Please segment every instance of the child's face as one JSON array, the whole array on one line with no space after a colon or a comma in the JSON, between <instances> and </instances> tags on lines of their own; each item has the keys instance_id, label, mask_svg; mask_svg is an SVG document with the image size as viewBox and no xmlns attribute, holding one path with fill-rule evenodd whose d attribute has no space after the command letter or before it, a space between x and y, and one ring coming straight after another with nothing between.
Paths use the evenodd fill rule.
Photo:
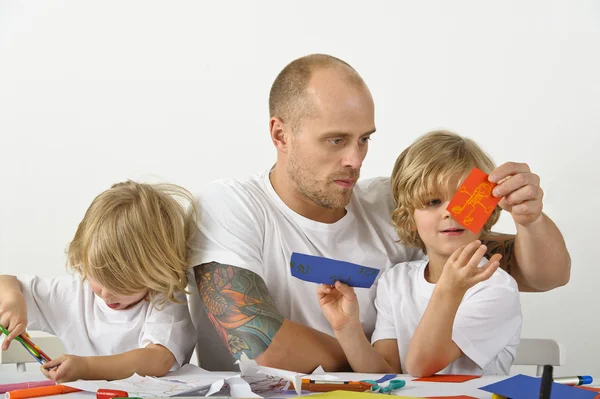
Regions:
<instances>
[{"instance_id":1,"label":"child's face","mask_svg":"<svg viewBox=\"0 0 600 399\"><path fill-rule=\"evenodd\" d=\"M94 293L103 300L104 300L108 307L115 310L125 310L138 303L148 295L148 290L146 289L138 293L130 295L124 295L112 293L109 289L101 285L88 276L87 279Z\"/></svg>"},{"instance_id":2,"label":"child's face","mask_svg":"<svg viewBox=\"0 0 600 399\"><path fill-rule=\"evenodd\" d=\"M457 222L446 209L451 198L454 192L449 193L433 195L428 198L428 202L425 208L415 210L414 217L417 231L421 239L424 243L429 257L436 257L447 258L458 248L478 239L479 235L472 232L466 229ZM453 180L451 187L457 187L459 182L460 176L456 176Z\"/></svg>"}]
</instances>

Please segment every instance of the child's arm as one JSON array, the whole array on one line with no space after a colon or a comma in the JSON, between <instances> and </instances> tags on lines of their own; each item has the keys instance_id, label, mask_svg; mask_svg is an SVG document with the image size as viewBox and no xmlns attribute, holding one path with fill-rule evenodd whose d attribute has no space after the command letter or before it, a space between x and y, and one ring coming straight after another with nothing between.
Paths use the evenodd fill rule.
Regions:
<instances>
[{"instance_id":1,"label":"child's arm","mask_svg":"<svg viewBox=\"0 0 600 399\"><path fill-rule=\"evenodd\" d=\"M371 346L365 335L359 320L359 309L356 294L352 288L338 281L334 287L323 285L319 286L317 293L322 310L325 316L330 323L339 342L342 347L350 365L355 372L392 372L401 373L398 351L396 340L386 340L378 341L375 347Z\"/></svg>"},{"instance_id":2,"label":"child's arm","mask_svg":"<svg viewBox=\"0 0 600 399\"><path fill-rule=\"evenodd\" d=\"M135 373L142 376L162 376L169 372L176 360L174 355L166 348L161 345L151 344L144 348L132 350L121 354L108 356L95 356L83 357L72 355L64 355L44 364L41 368L44 374L58 383L73 381L80 379L87 380L116 380L128 378Z\"/></svg>"},{"instance_id":3,"label":"child's arm","mask_svg":"<svg viewBox=\"0 0 600 399\"><path fill-rule=\"evenodd\" d=\"M453 328L456 315L460 304L466 291L474 285L491 277L498 267L500 255L494 255L484 267L477 267L485 254L487 248L478 241L476 241L466 246L458 249L450 256L445 265L441 276L433 292L432 296L411 340L407 354L405 367L408 373L416 377L429 376L445 368L463 354L460 348L453 340Z\"/></svg>"},{"instance_id":4,"label":"child's arm","mask_svg":"<svg viewBox=\"0 0 600 399\"><path fill-rule=\"evenodd\" d=\"M26 301L21 289L20 283L15 276L3 275L0 278L0 324L8 330L10 334L4 341L2 345L2 350L7 350L12 340L19 335L25 332L27 324L27 310Z\"/></svg>"}]
</instances>

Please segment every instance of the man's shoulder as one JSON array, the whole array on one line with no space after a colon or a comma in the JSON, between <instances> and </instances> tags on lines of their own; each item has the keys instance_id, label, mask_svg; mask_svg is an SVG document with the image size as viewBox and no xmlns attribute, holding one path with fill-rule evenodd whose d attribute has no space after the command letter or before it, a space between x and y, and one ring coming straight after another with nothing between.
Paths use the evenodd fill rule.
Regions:
<instances>
[{"instance_id":1,"label":"man's shoulder","mask_svg":"<svg viewBox=\"0 0 600 399\"><path fill-rule=\"evenodd\" d=\"M264 178L264 174L254 174L246 177L215 180L207 184L198 191L194 193L195 200L201 212L207 211L214 212L229 210L235 212L236 210L247 212L262 210L266 205L271 203L271 198L265 186Z\"/></svg>"},{"instance_id":2,"label":"man's shoulder","mask_svg":"<svg viewBox=\"0 0 600 399\"><path fill-rule=\"evenodd\" d=\"M225 195L236 195L245 198L250 198L260 193L264 193L263 180L263 174L253 174L242 178L231 178L215 180L207 184L197 192L195 193L195 197L203 199L205 198L210 199L215 197L220 198Z\"/></svg>"},{"instance_id":3,"label":"man's shoulder","mask_svg":"<svg viewBox=\"0 0 600 399\"><path fill-rule=\"evenodd\" d=\"M354 189L354 197L361 208L365 208L369 212L374 212L383 215L386 220L391 220L391 212L394 207L394 203L390 187L390 177L376 177L359 181Z\"/></svg>"},{"instance_id":4,"label":"man's shoulder","mask_svg":"<svg viewBox=\"0 0 600 399\"><path fill-rule=\"evenodd\" d=\"M375 177L366 179L359 180L355 188L359 194L359 195L368 197L391 196L390 177Z\"/></svg>"}]
</instances>

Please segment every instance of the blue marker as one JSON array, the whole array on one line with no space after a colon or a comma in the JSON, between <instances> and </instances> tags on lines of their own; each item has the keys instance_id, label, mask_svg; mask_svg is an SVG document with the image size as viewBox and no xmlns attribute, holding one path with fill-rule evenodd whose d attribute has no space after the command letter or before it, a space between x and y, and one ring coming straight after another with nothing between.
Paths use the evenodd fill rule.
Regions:
<instances>
[{"instance_id":1,"label":"blue marker","mask_svg":"<svg viewBox=\"0 0 600 399\"><path fill-rule=\"evenodd\" d=\"M574 376L572 377L563 377L553 378L553 382L567 385L576 386L587 384L591 384L593 382L593 378L590 376Z\"/></svg>"}]
</instances>

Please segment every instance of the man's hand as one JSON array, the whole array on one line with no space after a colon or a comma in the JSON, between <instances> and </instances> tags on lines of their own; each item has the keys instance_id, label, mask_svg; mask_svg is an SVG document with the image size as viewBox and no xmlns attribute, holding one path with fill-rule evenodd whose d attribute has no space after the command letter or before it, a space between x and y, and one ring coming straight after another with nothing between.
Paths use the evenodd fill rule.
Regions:
<instances>
[{"instance_id":1,"label":"man's hand","mask_svg":"<svg viewBox=\"0 0 600 399\"><path fill-rule=\"evenodd\" d=\"M482 281L489 279L498 268L501 255L497 254L492 256L486 265L479 267L478 265L486 253L487 247L481 244L481 241L477 240L467 245L459 248L448 258L437 285L441 289L460 295L461 298L469 288Z\"/></svg>"},{"instance_id":2,"label":"man's hand","mask_svg":"<svg viewBox=\"0 0 600 399\"><path fill-rule=\"evenodd\" d=\"M27 324L27 310L25 298L21 292L13 291L4 295L3 294L0 300L0 325L4 326L9 332L9 336L4 341L2 345L2 350L7 350L12 340L21 334L25 332Z\"/></svg>"},{"instance_id":3,"label":"man's hand","mask_svg":"<svg viewBox=\"0 0 600 399\"><path fill-rule=\"evenodd\" d=\"M58 383L61 383L75 381L79 379L86 379L85 376L88 375L88 363L85 357L76 356L66 354L68 355L63 355L43 364L40 368L43 374L48 378L53 380Z\"/></svg>"},{"instance_id":4,"label":"man's hand","mask_svg":"<svg viewBox=\"0 0 600 399\"><path fill-rule=\"evenodd\" d=\"M323 313L331 325L334 331L338 331L344 329L347 325L359 323L359 307L356 295L353 288L337 280L334 286L323 284L317 288L317 296Z\"/></svg>"},{"instance_id":5,"label":"man's hand","mask_svg":"<svg viewBox=\"0 0 600 399\"><path fill-rule=\"evenodd\" d=\"M494 189L492 194L496 197L503 197L499 204L501 208L511 213L515 222L521 225L526 226L538 220L542 213L543 203L543 191L540 186L540 179L538 175L531 173L529 166L525 163L507 162L496 168L489 176L489 181L495 183L500 183Z\"/></svg>"}]
</instances>

